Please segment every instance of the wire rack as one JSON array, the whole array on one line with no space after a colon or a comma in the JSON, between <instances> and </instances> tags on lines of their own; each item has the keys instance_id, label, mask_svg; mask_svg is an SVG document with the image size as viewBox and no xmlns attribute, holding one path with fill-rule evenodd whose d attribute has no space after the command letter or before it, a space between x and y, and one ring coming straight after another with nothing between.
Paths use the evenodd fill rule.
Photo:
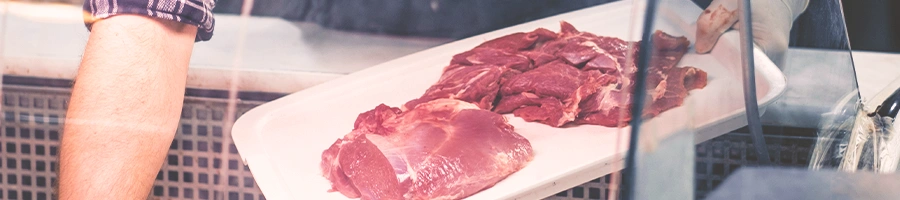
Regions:
<instances>
[{"instance_id":1,"label":"wire rack","mask_svg":"<svg viewBox=\"0 0 900 200\"><path fill-rule=\"evenodd\" d=\"M61 135L61 127L64 117L66 96L62 90L45 89L40 92L31 92L27 88L4 85L2 111L3 115L2 132L2 139L0 139L0 147L3 151L0 155L0 182L0 199L56 199L52 189L57 181L56 177L59 143Z\"/></svg>"},{"instance_id":2,"label":"wire rack","mask_svg":"<svg viewBox=\"0 0 900 200\"><path fill-rule=\"evenodd\" d=\"M265 200L251 173L242 160L235 146L229 139L223 138L224 132L226 103L225 99L187 96L185 102L176 136L172 143L164 164L158 174L148 199L214 199L237 200ZM3 99L2 113L3 117L0 143L0 199L37 200L56 199L54 188L57 181L58 155L62 126L70 89L64 88L41 87L4 84L2 93ZM242 101L237 106L238 116L264 102Z\"/></svg>"},{"instance_id":3,"label":"wire rack","mask_svg":"<svg viewBox=\"0 0 900 200\"><path fill-rule=\"evenodd\" d=\"M704 199L706 195L717 187L731 174L743 166L752 166L757 165L759 161L752 143L752 138L748 133L738 132L732 132L699 144L695 146L696 150L695 163L695 199ZM810 154L815 143L815 138L807 136L765 135L773 166L786 167L806 167L809 162ZM608 175L559 193L545 199L550 200L585 199L610 199L611 195L618 195L618 190L609 190L609 184L612 176Z\"/></svg>"},{"instance_id":4,"label":"wire rack","mask_svg":"<svg viewBox=\"0 0 900 200\"><path fill-rule=\"evenodd\" d=\"M233 143L222 135L225 131L226 97L211 97L206 90L190 89L185 99L177 134L171 145L164 164L158 174L148 199L192 199L261 200L265 199ZM58 156L59 144L66 106L70 92L68 87L50 87L31 84L18 85L5 83L2 88L2 109L3 119L0 127L0 199L33 200L56 199L54 188L57 182ZM732 173L741 167L754 165L758 162L749 134L733 132L696 145L695 192L697 199L702 199ZM807 167L814 142L813 137L766 135L769 151L775 165L780 166ZM550 200L581 199L609 199L613 195L619 195L618 190L610 190L612 175L607 175L546 198ZM245 112L267 101L242 100L237 106L236 119Z\"/></svg>"}]
</instances>

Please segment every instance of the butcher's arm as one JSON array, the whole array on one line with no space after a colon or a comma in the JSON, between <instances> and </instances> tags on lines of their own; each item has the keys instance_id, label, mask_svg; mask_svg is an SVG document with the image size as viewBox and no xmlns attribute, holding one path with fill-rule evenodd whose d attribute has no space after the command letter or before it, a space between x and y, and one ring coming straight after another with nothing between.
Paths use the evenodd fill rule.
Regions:
<instances>
[{"instance_id":1,"label":"butcher's arm","mask_svg":"<svg viewBox=\"0 0 900 200\"><path fill-rule=\"evenodd\" d=\"M162 165L169 146L174 137L183 101L189 60L198 27L177 22L134 15L119 15L95 22L93 26L75 82L66 116L60 154L59 199L145 199L150 192L155 176Z\"/></svg>"}]
</instances>

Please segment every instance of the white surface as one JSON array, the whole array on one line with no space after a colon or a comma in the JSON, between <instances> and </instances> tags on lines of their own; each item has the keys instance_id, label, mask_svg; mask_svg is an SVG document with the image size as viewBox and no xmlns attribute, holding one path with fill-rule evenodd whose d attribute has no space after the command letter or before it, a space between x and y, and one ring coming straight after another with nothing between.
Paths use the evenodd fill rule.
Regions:
<instances>
[{"instance_id":1,"label":"white surface","mask_svg":"<svg viewBox=\"0 0 900 200\"><path fill-rule=\"evenodd\" d=\"M447 39L413 38L354 33L323 29L307 23L291 22L276 18L264 17L251 17L247 24L247 41L239 69L240 89L245 90L292 93L364 68L447 42ZM0 1L0 16L7 17L0 23L5 29L2 35L2 56L0 62L4 74L66 79L74 79L89 33L82 22L82 11L80 6L43 3L27 3ZM228 89L231 81L230 76L236 52L238 33L241 21L239 16L216 14L216 31L211 41L196 43L192 55L187 86L211 89Z\"/></svg>"},{"instance_id":2,"label":"white surface","mask_svg":"<svg viewBox=\"0 0 900 200\"><path fill-rule=\"evenodd\" d=\"M530 31L539 27L557 30L561 20L567 21L584 31L631 40L640 32L630 32L629 22L641 22L629 16L640 16L641 9L633 10L630 2L624 1L568 13L492 32L440 46L372 67L262 105L246 113L236 122L232 134L237 147L248 164L263 192L271 199L346 199L340 193L326 193L331 184L320 174L319 166L322 151L352 129L352 124L359 113L369 110L381 103L397 106L420 95L439 78L443 67L453 55L469 49L486 40L521 31ZM596 126L583 126L561 129L535 123L527 123L520 119L508 115L511 124L516 127L516 131L530 140L535 150L535 159L526 167L489 189L474 195L469 199L533 199L545 197L622 168L622 156L626 149L627 128L619 129ZM695 66L709 72L709 85L704 89L691 92L687 101L694 105L675 108L647 122L647 132L661 139L682 125L692 125L697 128L698 138L711 138L744 125L741 86L732 81L741 78L736 34L726 34L719 47L709 55L687 54L680 64ZM701 10L688 1L684 1L686 7L669 6L660 14L670 18L657 28L672 34L693 38L693 21ZM760 102L763 108L784 90L784 78L771 62L763 56L757 58Z\"/></svg>"},{"instance_id":3,"label":"white surface","mask_svg":"<svg viewBox=\"0 0 900 200\"><path fill-rule=\"evenodd\" d=\"M895 89L900 88L900 54L896 53L886 53L857 51L853 51L852 54L857 75L857 79L860 91L861 97L868 102L867 107L873 107L878 105ZM886 94L878 94L884 90L891 90Z\"/></svg>"},{"instance_id":4,"label":"white surface","mask_svg":"<svg viewBox=\"0 0 900 200\"><path fill-rule=\"evenodd\" d=\"M808 91L811 89L797 88L800 93L791 94L791 88L786 93L783 99L794 99L788 104L804 104L779 106L784 109L788 109L792 112L819 114L827 111L810 109L816 105L823 106L834 106L838 102L824 102L823 99L829 99L837 101L834 96L841 97L845 94L831 94L827 92L836 92L841 93L846 92L847 86L828 88L835 84L846 84L854 74L846 74L850 58L845 50L838 50L803 48L793 48L788 51L785 70L788 79L792 78L804 80L788 80L789 85L796 83L793 87L803 86L824 89L829 91ZM889 95L900 86L900 54L896 53L853 51L852 56L859 93L868 110L872 111ZM802 100L813 101L804 103Z\"/></svg>"}]
</instances>

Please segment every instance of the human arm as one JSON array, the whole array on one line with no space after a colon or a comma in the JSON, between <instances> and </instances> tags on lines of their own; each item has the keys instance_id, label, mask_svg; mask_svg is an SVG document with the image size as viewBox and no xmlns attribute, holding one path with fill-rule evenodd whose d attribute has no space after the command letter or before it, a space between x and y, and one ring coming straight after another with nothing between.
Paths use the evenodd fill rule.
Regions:
<instances>
[{"instance_id":1,"label":"human arm","mask_svg":"<svg viewBox=\"0 0 900 200\"><path fill-rule=\"evenodd\" d=\"M69 104L64 127L60 154L59 199L145 199L149 193L155 176L162 165L169 146L174 136L183 102L187 70L198 26L135 15L118 15L94 23L75 82Z\"/></svg>"},{"instance_id":2,"label":"human arm","mask_svg":"<svg viewBox=\"0 0 900 200\"><path fill-rule=\"evenodd\" d=\"M155 176L161 166L175 133L182 104L188 65L196 33L197 27L181 23L134 15L121 15L95 22L75 82L67 111L61 146L59 196L63 199L143 199L148 195Z\"/></svg>"},{"instance_id":3,"label":"human arm","mask_svg":"<svg viewBox=\"0 0 900 200\"><path fill-rule=\"evenodd\" d=\"M61 148L58 192L60 199L145 199L150 191L154 175L162 165L167 148L174 136L182 103L188 65L194 42L210 40L215 22L211 12L215 4L215 0L85 0L83 5L85 25L91 32L73 88L64 125Z\"/></svg>"}]
</instances>

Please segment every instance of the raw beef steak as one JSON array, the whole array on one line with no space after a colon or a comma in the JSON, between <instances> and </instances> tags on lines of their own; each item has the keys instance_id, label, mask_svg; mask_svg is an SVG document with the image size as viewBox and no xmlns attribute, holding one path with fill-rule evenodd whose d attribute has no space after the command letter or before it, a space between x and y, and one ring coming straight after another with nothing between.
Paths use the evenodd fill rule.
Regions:
<instances>
[{"instance_id":1,"label":"raw beef steak","mask_svg":"<svg viewBox=\"0 0 900 200\"><path fill-rule=\"evenodd\" d=\"M500 92L501 98L494 111L500 113L507 113L511 112L527 121L535 121L558 127L575 120L576 116L579 112L579 102L595 92L602 86L612 83L616 79L612 76L602 74L598 71L582 71L562 61L554 61L541 66L535 69L513 77L502 85Z\"/></svg>"},{"instance_id":2,"label":"raw beef steak","mask_svg":"<svg viewBox=\"0 0 900 200\"><path fill-rule=\"evenodd\" d=\"M420 98L409 101L404 105L402 110L412 110L419 104L437 99L445 98L461 100L472 103L482 109L491 109L499 89L501 76L507 70L501 66L493 65L482 65L466 66L450 65L442 75L438 82L430 87Z\"/></svg>"},{"instance_id":3,"label":"raw beef steak","mask_svg":"<svg viewBox=\"0 0 900 200\"><path fill-rule=\"evenodd\" d=\"M332 182L332 190L340 192L349 198L376 199L461 199L492 186L527 165L533 158L532 147L528 140L513 131L513 126L509 125L504 117L496 113L481 109L476 105L453 99L440 99L422 103L410 110L403 112L383 104L370 111L360 114L353 131L337 141L322 154L322 167L324 176Z\"/></svg>"},{"instance_id":4,"label":"raw beef steak","mask_svg":"<svg viewBox=\"0 0 900 200\"><path fill-rule=\"evenodd\" d=\"M421 97L407 102L401 110L409 110L421 103L441 98L457 99L472 103L483 109L491 110L497 97L497 92L501 83L514 76L532 69L535 65L532 59L536 59L540 62L546 62L553 59L546 57L550 55L530 55L519 54L519 50L531 48L537 44L555 38L557 34L546 29L540 28L530 32L520 32L487 41L472 49L455 55L448 66L444 70L440 80L429 88Z\"/></svg>"},{"instance_id":5,"label":"raw beef steak","mask_svg":"<svg viewBox=\"0 0 900 200\"><path fill-rule=\"evenodd\" d=\"M647 94L645 103L644 118L654 117L665 111L682 105L690 90L701 89L705 87L707 83L707 73L694 67L673 67L667 70L654 70L648 73L647 88ZM631 89L616 89L614 85L601 89L583 101L580 106L582 110L577 119L576 122L580 124L590 124L614 127L622 127L627 125L632 118L631 111L632 102Z\"/></svg>"}]
</instances>

